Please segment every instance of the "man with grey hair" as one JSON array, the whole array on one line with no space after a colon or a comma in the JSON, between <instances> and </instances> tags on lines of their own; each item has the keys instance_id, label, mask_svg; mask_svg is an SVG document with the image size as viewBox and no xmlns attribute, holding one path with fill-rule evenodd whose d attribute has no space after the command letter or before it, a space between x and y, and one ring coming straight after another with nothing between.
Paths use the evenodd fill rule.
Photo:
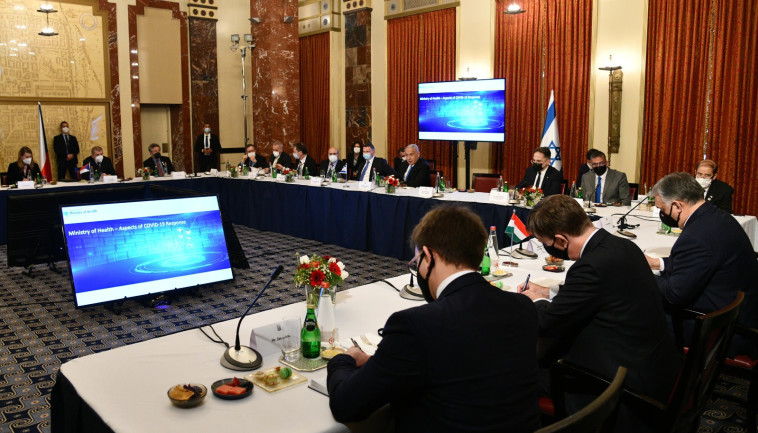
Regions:
<instances>
[{"instance_id":1,"label":"man with grey hair","mask_svg":"<svg viewBox=\"0 0 758 433\"><path fill-rule=\"evenodd\" d=\"M281 142L277 140L272 143L272 154L270 158L270 166L274 169L281 171L286 168L292 168L292 162L290 156L285 152L283 152L283 146Z\"/></svg>"},{"instance_id":2,"label":"man with grey hair","mask_svg":"<svg viewBox=\"0 0 758 433\"><path fill-rule=\"evenodd\" d=\"M398 170L399 180L410 187L431 186L430 169L428 162L420 157L420 150L416 144L411 144L406 147L404 152L406 159L404 163L400 165L400 169Z\"/></svg>"},{"instance_id":3,"label":"man with grey hair","mask_svg":"<svg viewBox=\"0 0 758 433\"><path fill-rule=\"evenodd\" d=\"M730 304L736 297L738 291L745 291L745 296L738 322L753 328L758 327L758 310L756 300L758 266L750 240L738 222L731 216L705 201L702 188L689 173L680 172L667 175L657 182L653 189L655 204L660 210L661 221L668 226L680 228L682 232L674 244L669 257L661 259L646 256L648 263L653 270L661 271L656 281L665 302L675 307L692 309L706 313L713 312ZM730 354L756 354L756 346L735 336Z\"/></svg>"}]
</instances>

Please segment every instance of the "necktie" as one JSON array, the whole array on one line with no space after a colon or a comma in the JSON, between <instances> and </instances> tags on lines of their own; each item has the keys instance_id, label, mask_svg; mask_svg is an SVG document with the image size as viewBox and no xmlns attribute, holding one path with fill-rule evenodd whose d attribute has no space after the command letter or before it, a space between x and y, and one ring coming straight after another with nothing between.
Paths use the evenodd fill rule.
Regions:
<instances>
[{"instance_id":1,"label":"necktie","mask_svg":"<svg viewBox=\"0 0 758 433\"><path fill-rule=\"evenodd\" d=\"M158 171L158 175L160 176L164 176L164 172L162 164L163 163L159 160L161 159L155 159L155 164Z\"/></svg>"},{"instance_id":2,"label":"necktie","mask_svg":"<svg viewBox=\"0 0 758 433\"><path fill-rule=\"evenodd\" d=\"M538 172L537 177L536 176L535 188L540 188L541 182L540 183L541 177L541 172Z\"/></svg>"},{"instance_id":3,"label":"necktie","mask_svg":"<svg viewBox=\"0 0 758 433\"><path fill-rule=\"evenodd\" d=\"M210 148L209 142L209 138L206 134L205 139L205 147L206 149Z\"/></svg>"},{"instance_id":4,"label":"necktie","mask_svg":"<svg viewBox=\"0 0 758 433\"><path fill-rule=\"evenodd\" d=\"M361 181L365 181L365 177L369 167L370 163L371 162L367 161L366 162L362 171L360 179Z\"/></svg>"},{"instance_id":5,"label":"necktie","mask_svg":"<svg viewBox=\"0 0 758 433\"><path fill-rule=\"evenodd\" d=\"M67 155L69 153L68 148L68 135L64 135L64 138L66 150Z\"/></svg>"},{"instance_id":6,"label":"necktie","mask_svg":"<svg viewBox=\"0 0 758 433\"><path fill-rule=\"evenodd\" d=\"M406 171L404 176L404 180L407 181L408 176L410 172L413 167L412 165L409 165L408 169Z\"/></svg>"},{"instance_id":7,"label":"necktie","mask_svg":"<svg viewBox=\"0 0 758 433\"><path fill-rule=\"evenodd\" d=\"M602 203L601 196L601 187L602 179L599 175L598 178L595 194L595 202L598 203Z\"/></svg>"}]
</instances>

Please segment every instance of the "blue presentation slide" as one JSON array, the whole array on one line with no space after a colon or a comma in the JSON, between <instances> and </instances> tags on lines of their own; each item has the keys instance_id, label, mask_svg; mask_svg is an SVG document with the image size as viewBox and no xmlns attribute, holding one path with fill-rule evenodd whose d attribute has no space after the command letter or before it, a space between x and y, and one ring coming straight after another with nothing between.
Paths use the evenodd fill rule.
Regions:
<instances>
[{"instance_id":1,"label":"blue presentation slide","mask_svg":"<svg viewBox=\"0 0 758 433\"><path fill-rule=\"evenodd\" d=\"M64 232L67 244L71 270L78 306L169 290L233 278L219 210L202 210L204 206L195 202L180 202L186 200L209 199L201 197L190 199L177 199L129 203L131 208L124 208L124 203L63 208ZM217 208L217 198L211 197L213 205ZM146 216L128 215L138 213ZM110 219L117 214L120 218Z\"/></svg>"}]
</instances>

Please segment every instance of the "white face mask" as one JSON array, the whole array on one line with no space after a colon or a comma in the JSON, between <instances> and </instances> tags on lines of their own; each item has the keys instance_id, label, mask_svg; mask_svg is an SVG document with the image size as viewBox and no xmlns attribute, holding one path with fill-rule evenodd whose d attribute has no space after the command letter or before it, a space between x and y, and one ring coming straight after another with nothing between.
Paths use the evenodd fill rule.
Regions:
<instances>
[{"instance_id":1,"label":"white face mask","mask_svg":"<svg viewBox=\"0 0 758 433\"><path fill-rule=\"evenodd\" d=\"M102 162L104 158L104 156L103 155L99 155L95 157L95 162L98 163L102 163Z\"/></svg>"},{"instance_id":2,"label":"white face mask","mask_svg":"<svg viewBox=\"0 0 758 433\"><path fill-rule=\"evenodd\" d=\"M280 156L280 152L276 151L273 151L272 153L275 158L278 158Z\"/></svg>"},{"instance_id":3,"label":"white face mask","mask_svg":"<svg viewBox=\"0 0 758 433\"><path fill-rule=\"evenodd\" d=\"M298 154L297 152L293 152L293 154L292 154L295 160L300 160L299 156L298 158Z\"/></svg>"},{"instance_id":4,"label":"white face mask","mask_svg":"<svg viewBox=\"0 0 758 433\"><path fill-rule=\"evenodd\" d=\"M361 152L361 148L359 147L354 147L354 149L353 149L355 154L357 154Z\"/></svg>"},{"instance_id":5,"label":"white face mask","mask_svg":"<svg viewBox=\"0 0 758 433\"><path fill-rule=\"evenodd\" d=\"M371 154L369 153L363 153L363 158L366 160L370 160L371 158Z\"/></svg>"},{"instance_id":6,"label":"white face mask","mask_svg":"<svg viewBox=\"0 0 758 433\"><path fill-rule=\"evenodd\" d=\"M708 189L710 186L712 182L712 179L702 178L696 178L696 180L700 186L704 189Z\"/></svg>"},{"instance_id":7,"label":"white face mask","mask_svg":"<svg viewBox=\"0 0 758 433\"><path fill-rule=\"evenodd\" d=\"M207 134L210 134L211 130L211 128L204 128L204 132Z\"/></svg>"},{"instance_id":8,"label":"white face mask","mask_svg":"<svg viewBox=\"0 0 758 433\"><path fill-rule=\"evenodd\" d=\"M254 159L255 157L255 152L248 152L247 155L250 159Z\"/></svg>"},{"instance_id":9,"label":"white face mask","mask_svg":"<svg viewBox=\"0 0 758 433\"><path fill-rule=\"evenodd\" d=\"M24 164L29 165L32 163L32 158L25 158L22 160Z\"/></svg>"},{"instance_id":10,"label":"white face mask","mask_svg":"<svg viewBox=\"0 0 758 433\"><path fill-rule=\"evenodd\" d=\"M400 159L403 161L407 161L407 157L404 156Z\"/></svg>"},{"instance_id":11,"label":"white face mask","mask_svg":"<svg viewBox=\"0 0 758 433\"><path fill-rule=\"evenodd\" d=\"M63 126L62 131L64 134L68 134L70 130L69 127L64 127Z\"/></svg>"},{"instance_id":12,"label":"white face mask","mask_svg":"<svg viewBox=\"0 0 758 433\"><path fill-rule=\"evenodd\" d=\"M328 158L331 163L333 163L337 162L338 158L338 156L336 155L329 155Z\"/></svg>"}]
</instances>

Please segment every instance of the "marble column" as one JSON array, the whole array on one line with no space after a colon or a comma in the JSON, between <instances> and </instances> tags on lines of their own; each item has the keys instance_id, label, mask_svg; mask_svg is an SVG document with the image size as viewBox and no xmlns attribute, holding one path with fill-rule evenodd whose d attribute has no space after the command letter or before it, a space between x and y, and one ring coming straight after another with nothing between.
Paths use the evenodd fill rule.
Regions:
<instances>
[{"instance_id":1,"label":"marble column","mask_svg":"<svg viewBox=\"0 0 758 433\"><path fill-rule=\"evenodd\" d=\"M191 14L189 19L190 71L191 78L192 124L192 138L202 133L203 124L208 122L215 134L219 134L219 116L217 48L216 29L216 20L207 18L196 18ZM197 168L199 161L197 152L193 152L193 161Z\"/></svg>"},{"instance_id":2,"label":"marble column","mask_svg":"<svg viewBox=\"0 0 758 433\"><path fill-rule=\"evenodd\" d=\"M107 21L108 29L108 58L110 69L110 114L112 123L112 130L111 134L112 140L110 156L118 175L122 177L132 177L131 169L125 172L123 165L122 132L121 115L118 54L117 35L117 24L116 5L105 0L99 0L99 9L108 12Z\"/></svg>"},{"instance_id":3,"label":"marble column","mask_svg":"<svg viewBox=\"0 0 758 433\"><path fill-rule=\"evenodd\" d=\"M271 142L278 141L283 143L285 152L291 152L291 146L300 140L300 90L298 23L298 5L296 0L284 0L280 2L251 2L251 16L259 19L260 23L252 23L252 32L256 46L251 55L253 80L251 100L253 119L253 140L259 152L269 155Z\"/></svg>"},{"instance_id":4,"label":"marble column","mask_svg":"<svg viewBox=\"0 0 758 433\"><path fill-rule=\"evenodd\" d=\"M348 149L352 148L352 143L357 140L363 142L372 141L371 100L371 8L364 8L359 10L344 13L345 45L345 90L346 112L346 144Z\"/></svg>"}]
</instances>

